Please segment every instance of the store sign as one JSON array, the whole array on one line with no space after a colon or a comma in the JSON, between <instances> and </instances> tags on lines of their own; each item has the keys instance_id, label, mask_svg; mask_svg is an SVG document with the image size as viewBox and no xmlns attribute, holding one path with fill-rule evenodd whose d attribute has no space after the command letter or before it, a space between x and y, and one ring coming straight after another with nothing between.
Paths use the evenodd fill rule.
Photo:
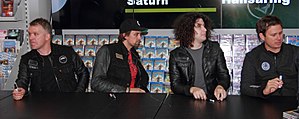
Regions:
<instances>
[{"instance_id":1,"label":"store sign","mask_svg":"<svg viewBox=\"0 0 299 119\"><path fill-rule=\"evenodd\" d=\"M281 20L283 23L284 28L298 28L299 26L299 0L246 0L223 0L221 1L222 7L222 28L255 28L256 21L261 18L267 15L271 15L278 16Z\"/></svg>"},{"instance_id":2,"label":"store sign","mask_svg":"<svg viewBox=\"0 0 299 119\"><path fill-rule=\"evenodd\" d=\"M129 5L168 5L168 0L128 0L127 3Z\"/></svg>"},{"instance_id":3,"label":"store sign","mask_svg":"<svg viewBox=\"0 0 299 119\"><path fill-rule=\"evenodd\" d=\"M261 4L265 4L269 3L280 4L287 6L290 5L291 1L292 0L222 0L222 4L255 4L253 3Z\"/></svg>"}]
</instances>

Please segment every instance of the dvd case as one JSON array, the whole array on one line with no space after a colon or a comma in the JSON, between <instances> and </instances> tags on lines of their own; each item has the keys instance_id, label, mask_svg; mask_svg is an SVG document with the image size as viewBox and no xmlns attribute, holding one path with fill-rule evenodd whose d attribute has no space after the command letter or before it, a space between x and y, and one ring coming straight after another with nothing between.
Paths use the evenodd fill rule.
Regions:
<instances>
[{"instance_id":1,"label":"dvd case","mask_svg":"<svg viewBox=\"0 0 299 119\"><path fill-rule=\"evenodd\" d=\"M87 35L87 45L98 45L99 39L98 35Z\"/></svg>"},{"instance_id":2,"label":"dvd case","mask_svg":"<svg viewBox=\"0 0 299 119\"><path fill-rule=\"evenodd\" d=\"M104 44L109 44L109 35L99 35L99 43L97 43L101 46L106 45Z\"/></svg>"},{"instance_id":3,"label":"dvd case","mask_svg":"<svg viewBox=\"0 0 299 119\"><path fill-rule=\"evenodd\" d=\"M85 52L84 50L85 56L96 56L96 46L90 45L86 45L85 48Z\"/></svg>"},{"instance_id":4,"label":"dvd case","mask_svg":"<svg viewBox=\"0 0 299 119\"><path fill-rule=\"evenodd\" d=\"M63 43L63 36L61 35L53 35L52 39L52 43L60 45L64 44Z\"/></svg>"},{"instance_id":5,"label":"dvd case","mask_svg":"<svg viewBox=\"0 0 299 119\"><path fill-rule=\"evenodd\" d=\"M147 48L155 48L156 46L156 37L154 36L146 36L144 41L145 43L144 47L145 46Z\"/></svg>"},{"instance_id":6,"label":"dvd case","mask_svg":"<svg viewBox=\"0 0 299 119\"><path fill-rule=\"evenodd\" d=\"M74 44L79 45L86 45L87 40L86 39L86 35L77 35L75 36L76 40L76 43Z\"/></svg>"},{"instance_id":7,"label":"dvd case","mask_svg":"<svg viewBox=\"0 0 299 119\"><path fill-rule=\"evenodd\" d=\"M167 36L158 36L156 39L156 47L159 48L168 48L168 42L169 44L168 40L169 41Z\"/></svg>"},{"instance_id":8,"label":"dvd case","mask_svg":"<svg viewBox=\"0 0 299 119\"><path fill-rule=\"evenodd\" d=\"M84 56L84 46L72 46L75 52L80 56Z\"/></svg>"},{"instance_id":9,"label":"dvd case","mask_svg":"<svg viewBox=\"0 0 299 119\"><path fill-rule=\"evenodd\" d=\"M153 93L163 93L164 89L163 91L163 87L164 87L162 82L150 82L150 92Z\"/></svg>"},{"instance_id":10,"label":"dvd case","mask_svg":"<svg viewBox=\"0 0 299 119\"><path fill-rule=\"evenodd\" d=\"M146 70L153 70L153 66L154 65L153 61L154 63L153 59L145 58L143 58L142 61L143 66L145 69Z\"/></svg>"},{"instance_id":11,"label":"dvd case","mask_svg":"<svg viewBox=\"0 0 299 119\"><path fill-rule=\"evenodd\" d=\"M17 43L15 39L5 39L3 42L3 51L7 53L17 53L17 48L16 50L17 46Z\"/></svg>"},{"instance_id":12,"label":"dvd case","mask_svg":"<svg viewBox=\"0 0 299 119\"><path fill-rule=\"evenodd\" d=\"M153 70L152 73L152 78L151 82L164 82L165 74L164 75L165 72L161 70Z\"/></svg>"},{"instance_id":13,"label":"dvd case","mask_svg":"<svg viewBox=\"0 0 299 119\"><path fill-rule=\"evenodd\" d=\"M63 45L67 45L70 46L75 45L75 35L70 34L66 34L63 41Z\"/></svg>"},{"instance_id":14,"label":"dvd case","mask_svg":"<svg viewBox=\"0 0 299 119\"><path fill-rule=\"evenodd\" d=\"M117 43L118 41L118 35L111 35L109 36L109 40L110 42L108 43L112 44L113 43Z\"/></svg>"}]
</instances>

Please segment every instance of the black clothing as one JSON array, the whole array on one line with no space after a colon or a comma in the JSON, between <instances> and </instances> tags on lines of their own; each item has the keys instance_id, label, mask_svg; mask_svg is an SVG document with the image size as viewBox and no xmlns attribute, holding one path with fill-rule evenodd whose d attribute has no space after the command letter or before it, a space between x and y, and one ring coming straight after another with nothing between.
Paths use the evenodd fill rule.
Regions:
<instances>
[{"instance_id":1,"label":"black clothing","mask_svg":"<svg viewBox=\"0 0 299 119\"><path fill-rule=\"evenodd\" d=\"M43 74L41 79L42 79L41 82L41 87L44 93L45 92L59 92L59 88L56 82L53 71L51 68L48 67L52 67L50 60L50 56L49 55L47 56L41 56L44 63L43 64L43 69L41 69L41 73Z\"/></svg>"},{"instance_id":2,"label":"black clothing","mask_svg":"<svg viewBox=\"0 0 299 119\"><path fill-rule=\"evenodd\" d=\"M99 92L112 92L123 93L127 90L125 89L130 86L131 78L130 70L128 60L128 52L129 52L122 42L111 44L110 44L102 46L99 50L96 55L95 63L93 69L93 74L91 82L91 87L94 91ZM149 78L147 73L144 68L140 60L140 58L138 54L134 48L131 48L131 50L133 62L136 66L138 70L138 71L135 82L135 86L136 88L140 88L146 91L146 92L150 92L147 88Z\"/></svg>"},{"instance_id":3,"label":"black clothing","mask_svg":"<svg viewBox=\"0 0 299 119\"><path fill-rule=\"evenodd\" d=\"M298 78L297 73L298 70L296 66L297 64L299 48L295 46L283 43L280 52L275 54L271 52L266 50L264 42L262 44L253 49L248 53L246 55L243 64L241 75L242 76L241 81L241 94L246 95L264 98L268 96L263 95L263 90L266 86L268 81L281 75L282 76L283 84L282 88L279 89L269 95L280 96L296 96L297 92L297 82Z\"/></svg>"},{"instance_id":4,"label":"black clothing","mask_svg":"<svg viewBox=\"0 0 299 119\"><path fill-rule=\"evenodd\" d=\"M203 64L204 79L205 81L208 94L207 95L208 98L214 98L214 91L217 85L221 85L226 91L229 88L230 84L230 76L227 68L226 63L224 56L224 54L219 45L219 43L207 40L203 42L204 44L204 48L202 60ZM194 86L195 74L194 67L194 60L186 49L186 48L181 46L170 52L169 67L169 72L171 83L171 88L174 93L183 94L191 96L190 89L190 88Z\"/></svg>"},{"instance_id":5,"label":"black clothing","mask_svg":"<svg viewBox=\"0 0 299 119\"><path fill-rule=\"evenodd\" d=\"M51 44L51 53L49 56L49 61L51 66L45 66L43 59L36 50L32 50L21 57L21 60L19 65L19 69L18 78L16 82L18 86L24 88L27 93L29 88L31 92L43 92L43 88L47 88L45 87L42 88L42 77L45 77L41 70L52 70L54 74L50 75L49 77L53 76L56 83L59 89L59 92L84 92L88 86L89 78L89 70L85 67L83 62L79 56L75 53L72 47L53 44Z\"/></svg>"}]
</instances>

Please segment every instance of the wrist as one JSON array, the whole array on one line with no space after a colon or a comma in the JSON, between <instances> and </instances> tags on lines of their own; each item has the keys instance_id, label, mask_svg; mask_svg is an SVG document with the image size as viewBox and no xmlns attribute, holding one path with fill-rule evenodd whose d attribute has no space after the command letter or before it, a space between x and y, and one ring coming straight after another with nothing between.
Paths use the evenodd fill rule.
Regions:
<instances>
[{"instance_id":1,"label":"wrist","mask_svg":"<svg viewBox=\"0 0 299 119\"><path fill-rule=\"evenodd\" d=\"M268 95L269 94L268 90L267 92L265 88L263 91L263 95Z\"/></svg>"},{"instance_id":2,"label":"wrist","mask_svg":"<svg viewBox=\"0 0 299 119\"><path fill-rule=\"evenodd\" d=\"M194 88L192 86L189 91L192 95L194 91Z\"/></svg>"}]
</instances>

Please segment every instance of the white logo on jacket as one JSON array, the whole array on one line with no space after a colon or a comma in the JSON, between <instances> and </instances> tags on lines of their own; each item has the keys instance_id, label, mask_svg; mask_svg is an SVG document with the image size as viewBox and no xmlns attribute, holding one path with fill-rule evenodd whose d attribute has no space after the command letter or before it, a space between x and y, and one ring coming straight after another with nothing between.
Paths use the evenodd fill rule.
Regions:
<instances>
[{"instance_id":1,"label":"white logo on jacket","mask_svg":"<svg viewBox=\"0 0 299 119\"><path fill-rule=\"evenodd\" d=\"M268 62L264 62L261 64L261 68L265 71L268 71L270 68L270 64Z\"/></svg>"},{"instance_id":2,"label":"white logo on jacket","mask_svg":"<svg viewBox=\"0 0 299 119\"><path fill-rule=\"evenodd\" d=\"M67 61L67 57L64 55L63 55L59 57L59 62L63 64L65 64Z\"/></svg>"}]
</instances>

